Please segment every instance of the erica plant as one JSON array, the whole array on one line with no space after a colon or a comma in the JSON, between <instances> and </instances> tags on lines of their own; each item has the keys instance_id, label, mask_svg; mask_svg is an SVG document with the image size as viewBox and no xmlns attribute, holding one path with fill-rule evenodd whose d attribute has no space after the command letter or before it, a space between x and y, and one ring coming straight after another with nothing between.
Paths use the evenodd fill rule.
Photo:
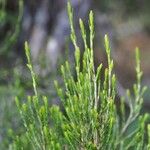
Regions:
<instances>
[{"instance_id":1,"label":"erica plant","mask_svg":"<svg viewBox=\"0 0 150 150\"><path fill-rule=\"evenodd\" d=\"M104 41L107 57L108 67L104 69L101 63L98 68L94 68L93 47L93 42L95 30L94 27L94 16L92 10L89 14L89 36L87 36L83 21L80 18L79 23L84 44L84 51L81 57L80 47L78 46L73 23L73 11L71 6L68 2L68 10L71 32L70 36L75 49L74 57L75 55L75 73L72 73L70 64L67 60L63 66L62 64L61 70L64 83L64 87L60 87L57 81L54 82L59 97L62 102L64 110L63 113L58 105L49 106L48 98L39 95L36 83L36 76L34 72L31 60L29 47L27 43L25 43L25 47L28 63L27 65L31 73L33 83L34 95L27 98L27 102L20 104L19 100L16 97L16 103L23 121L25 129L25 135L27 138L28 148L38 150L52 150L63 149L70 150L87 149L92 150L96 149L103 150L114 150L118 149L122 150L126 150L130 149L135 150L149 149L150 142L145 140L145 127L148 114L139 115L142 106L143 100L142 96L147 88L141 86L141 81L142 73L140 69L139 49L136 49L136 73L137 81L133 86L133 91L131 94L130 90L127 90L127 95L121 99L121 104L116 107L115 103L117 94L116 87L116 77L113 71L114 64L112 59L108 36L105 34ZM25 149L25 144L21 141L22 139L17 136L10 148L19 149ZM129 107L129 115L127 115L123 99L127 99ZM103 75L101 69L105 70ZM87 41L90 41L88 45Z\"/></svg>"}]
</instances>

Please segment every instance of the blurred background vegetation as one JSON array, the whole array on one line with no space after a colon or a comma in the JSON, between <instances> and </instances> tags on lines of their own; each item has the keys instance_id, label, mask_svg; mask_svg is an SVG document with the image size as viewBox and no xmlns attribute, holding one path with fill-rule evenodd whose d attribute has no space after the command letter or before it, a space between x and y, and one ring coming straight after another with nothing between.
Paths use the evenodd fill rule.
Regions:
<instances>
[{"instance_id":1,"label":"blurred background vegetation","mask_svg":"<svg viewBox=\"0 0 150 150\"><path fill-rule=\"evenodd\" d=\"M54 79L60 80L59 66L66 59L70 59L72 62L73 50L71 43L70 45L69 34L70 33L66 9L67 0L25 0L27 1L19 0L0 0L0 149L7 149L9 144L13 141L13 134L19 134L23 129L13 97L17 96L24 102L26 94L32 95L32 85L30 75L25 65L26 61L24 51L24 42L28 41L30 45L33 62L37 76L38 84L40 93L48 96L50 103L59 103L53 86ZM130 87L135 80L134 61L134 50L136 46L140 48L141 52L141 61L142 69L144 73L143 84L150 87L150 69L149 65L150 61L150 0L128 0L124 1L114 0L115 1L107 0L79 0L71 0L75 11L75 26L78 35L78 19L79 17L86 18L90 9L92 9L95 13L96 34L95 43L95 63L96 67L102 61L105 65L105 57L103 53L103 37L107 32L110 37L112 48L112 56L115 62L115 70L121 86L123 88ZM149 99L150 95L150 90L149 87L145 97L145 101L143 111L148 111L150 107L150 103ZM77 36L80 42L80 34ZM82 42L78 44L82 46Z\"/></svg>"}]
</instances>

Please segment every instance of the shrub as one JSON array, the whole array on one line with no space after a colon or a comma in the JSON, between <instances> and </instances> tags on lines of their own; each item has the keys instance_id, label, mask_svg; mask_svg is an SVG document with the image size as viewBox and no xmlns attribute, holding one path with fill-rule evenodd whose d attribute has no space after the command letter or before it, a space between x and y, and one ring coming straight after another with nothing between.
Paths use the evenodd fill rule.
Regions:
<instances>
[{"instance_id":1,"label":"shrub","mask_svg":"<svg viewBox=\"0 0 150 150\"><path fill-rule=\"evenodd\" d=\"M34 96L28 96L27 102L22 105L16 97L16 103L23 121L26 132L25 132L27 139L28 147L35 150L58 149L99 149L103 150L110 149L147 149L150 147L145 140L145 126L148 114L140 115L140 111L142 106L143 101L142 97L146 89L145 87L141 87L141 78L142 74L140 67L139 50L136 48L136 73L137 81L133 86L133 94L127 89L127 95L121 100L121 104L116 108L115 104L117 91L116 90L116 77L113 71L113 59L112 61L108 36L105 34L104 42L107 56L108 66L105 70L104 77L102 75L102 65L101 63L97 69L94 67L93 50L94 28L94 21L93 12L91 11L89 15L89 29L90 33L89 38L89 46L87 43L87 39L86 32L83 21L80 18L79 22L85 49L81 58L80 49L77 44L77 41L73 24L73 10L68 2L68 9L71 31L71 39L75 48L75 77L71 71L71 67L68 60L61 68L64 84L64 88L60 88L56 80L55 83L56 89L65 110L62 112L59 106L54 105L50 107L49 102L47 97L39 95L37 87L36 78L31 61L29 47L27 43L25 43L25 47L28 63L27 65L31 73L32 80L33 82ZM10 148L19 149L24 149L25 146L18 136ZM128 101L130 111L128 116L125 107L124 100ZM150 130L149 125L147 130Z\"/></svg>"},{"instance_id":2,"label":"shrub","mask_svg":"<svg viewBox=\"0 0 150 150\"><path fill-rule=\"evenodd\" d=\"M1 57L9 58L14 55L12 51L10 51L14 46L17 42L18 37L20 32L22 16L23 16L23 0L15 1L13 2L16 3L16 7L15 10L11 10L11 6L10 8L6 5L12 5L11 2L12 1L2 0L0 2L0 31L1 29L0 38L0 49L1 49L0 53Z\"/></svg>"}]
</instances>

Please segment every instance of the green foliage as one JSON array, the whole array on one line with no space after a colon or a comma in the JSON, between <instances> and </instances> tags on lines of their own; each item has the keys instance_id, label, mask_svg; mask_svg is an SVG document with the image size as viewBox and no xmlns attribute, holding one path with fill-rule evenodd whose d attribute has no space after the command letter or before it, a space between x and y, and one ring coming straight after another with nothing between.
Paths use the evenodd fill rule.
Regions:
<instances>
[{"instance_id":1,"label":"green foliage","mask_svg":"<svg viewBox=\"0 0 150 150\"><path fill-rule=\"evenodd\" d=\"M20 32L21 18L22 20L23 12L23 0L21 0L17 1L18 5L18 6L17 10L13 11L10 10L6 8L9 3L12 3L7 0L1 0L0 3L0 30L2 31L0 35L0 55L7 56L8 56L13 53L9 50L12 50L12 48L17 41L18 36Z\"/></svg>"},{"instance_id":2,"label":"green foliage","mask_svg":"<svg viewBox=\"0 0 150 150\"><path fill-rule=\"evenodd\" d=\"M2 83L0 86L0 124L0 149L4 149L2 150L8 149L8 145L12 142L13 138L14 135L17 134L22 133L23 129L24 130L23 126L19 125L21 124L20 114L19 116L18 111L16 107L15 98L13 97L18 96L19 99L23 99L25 93L23 88L20 83L20 79L18 73L18 71L15 67L14 72L11 73L11 77L15 79L15 82L13 82L11 78L9 81L9 84L1 82Z\"/></svg>"},{"instance_id":3,"label":"green foliage","mask_svg":"<svg viewBox=\"0 0 150 150\"><path fill-rule=\"evenodd\" d=\"M34 72L30 56L29 44L25 43L25 47L28 64L27 65L31 73L34 92L34 96L28 96L27 102L21 104L18 98L16 98L16 103L23 121L24 126L26 130L25 134L29 142L28 146L31 149L39 150L64 149L99 149L103 150L130 149L148 149L150 143L145 142L145 123L148 117L148 114L140 115L140 111L142 106L143 101L142 97L146 89L145 87L141 87L141 79L142 73L140 69L139 49L136 49L136 65L137 83L134 84L133 89L133 94L127 89L127 95L122 99L127 101L129 105L129 116L126 111L124 101L121 101L121 105L116 108L115 102L117 93L116 88L116 77L113 73L113 68L114 64L112 59L108 36L105 34L104 42L107 56L108 66L105 70L104 78L102 75L102 65L101 63L97 69L94 66L93 50L94 28L94 18L92 10L89 15L89 29L90 33L89 40L90 42L88 46L86 32L83 21L80 18L79 23L84 44L84 52L82 57L78 46L73 23L73 11L69 3L68 6L68 11L71 30L71 39L75 49L75 75L72 74L70 64L67 60L61 67L61 70L64 82L64 88L60 88L57 81L54 82L56 87L57 92L63 105L64 112L61 111L59 106L54 105L50 107L48 99L44 96L43 97L39 96L36 81L36 76ZM17 137L11 147L13 149L25 149L25 145L23 141ZM117 109L120 109L120 114L118 113ZM134 123L135 127L131 130ZM149 132L149 125L148 130Z\"/></svg>"}]
</instances>

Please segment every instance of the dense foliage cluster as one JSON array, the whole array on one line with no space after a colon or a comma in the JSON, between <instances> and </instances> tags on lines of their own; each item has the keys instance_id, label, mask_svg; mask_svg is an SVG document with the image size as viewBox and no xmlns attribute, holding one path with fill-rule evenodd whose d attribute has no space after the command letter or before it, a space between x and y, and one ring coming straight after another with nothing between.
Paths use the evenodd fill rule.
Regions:
<instances>
[{"instance_id":1,"label":"dense foliage cluster","mask_svg":"<svg viewBox=\"0 0 150 150\"><path fill-rule=\"evenodd\" d=\"M142 97L146 89L145 87L141 87L141 78L142 74L140 67L139 50L136 48L136 67L137 81L133 87L133 94L127 89L127 95L121 99L120 105L116 108L115 102L117 93L116 88L116 77L113 71L113 61L111 58L111 53L108 36L106 34L104 40L107 57L108 66L105 70L101 63L98 68L94 67L93 51L94 27L94 18L92 10L89 15L89 44L87 44L88 37L83 22L80 18L79 23L84 44L84 51L82 56L78 46L73 23L73 11L69 3L68 5L68 9L71 31L71 39L75 49L75 75L71 72L71 67L68 61L61 67L62 76L64 81L64 88L60 88L56 80L55 83L56 89L62 103L64 111L61 111L59 106L54 105L50 107L49 104L49 100L45 96L41 97L38 93L36 79L31 60L29 47L27 43L25 43L25 47L28 63L27 65L31 73L33 84L34 96L28 96L27 102L21 104L17 98L16 99L17 106L21 115L25 129L25 135L17 136L12 145L10 145L10 149L26 149L26 148L38 150L65 149L101 149L99 150L133 149L138 150L150 148L150 141L145 139L145 131L146 121L148 117L148 114L140 115L140 112L143 101ZM129 107L129 115L125 107L125 102L127 102ZM103 77L102 69L104 69L104 75ZM150 130L149 125L147 130Z\"/></svg>"}]
</instances>

